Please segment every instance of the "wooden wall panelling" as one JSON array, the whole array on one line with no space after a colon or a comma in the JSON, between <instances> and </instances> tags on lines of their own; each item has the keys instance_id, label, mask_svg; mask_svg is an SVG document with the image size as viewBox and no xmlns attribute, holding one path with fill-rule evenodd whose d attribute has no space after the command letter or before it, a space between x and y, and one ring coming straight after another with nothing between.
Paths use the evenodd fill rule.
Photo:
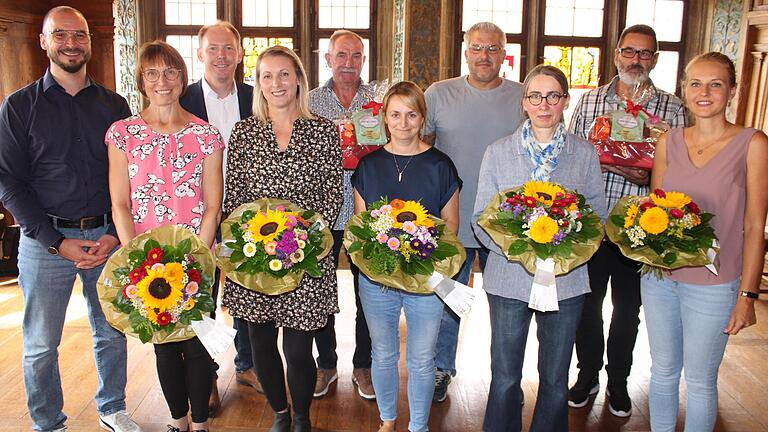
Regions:
<instances>
[{"instance_id":1,"label":"wooden wall panelling","mask_svg":"<svg viewBox=\"0 0 768 432\"><path fill-rule=\"evenodd\" d=\"M768 103L768 86L766 82L768 78L768 10L756 10L747 13L743 21L739 54L739 68L737 72L740 84L737 95L734 101L736 114L735 122L746 126L766 130L766 107Z\"/></svg>"},{"instance_id":2,"label":"wooden wall panelling","mask_svg":"<svg viewBox=\"0 0 768 432\"><path fill-rule=\"evenodd\" d=\"M435 18L440 16L441 0L410 0L407 4L407 25L405 65L406 74L404 78L413 81L425 90L431 83L439 80L440 68L440 20Z\"/></svg>"},{"instance_id":3,"label":"wooden wall panelling","mask_svg":"<svg viewBox=\"0 0 768 432\"><path fill-rule=\"evenodd\" d=\"M13 92L40 77L45 69L45 53L40 47L39 42L40 24L42 20L42 15L23 11L16 8L10 10L11 5L5 4L0 7L0 57L2 61L2 68L0 68L0 101Z\"/></svg>"}]
</instances>

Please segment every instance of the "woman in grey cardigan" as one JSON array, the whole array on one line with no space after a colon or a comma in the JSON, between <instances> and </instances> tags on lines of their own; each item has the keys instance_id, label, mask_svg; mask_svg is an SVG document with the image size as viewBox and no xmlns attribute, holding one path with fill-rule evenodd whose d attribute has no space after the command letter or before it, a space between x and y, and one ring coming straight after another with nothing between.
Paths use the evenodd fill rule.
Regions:
<instances>
[{"instance_id":1,"label":"woman in grey cardigan","mask_svg":"<svg viewBox=\"0 0 768 432\"><path fill-rule=\"evenodd\" d=\"M495 194L531 180L551 181L582 194L602 220L606 215L602 176L596 153L592 145L566 131L561 116L569 101L567 79L558 68L540 65L530 71L524 82L523 110L528 118L514 134L501 139L487 148L480 170L478 191L474 208L473 228L480 242L491 250L483 277L483 285L488 297L491 326L491 367L492 377L484 422L484 432L521 431L521 377L526 343L531 317L535 314L537 323L539 384L531 431L568 431L568 410L567 401L569 364L585 295L590 291L586 265L556 278L559 312L539 312L528 307L533 278L520 263L508 261L500 249L475 222Z\"/></svg>"}]
</instances>

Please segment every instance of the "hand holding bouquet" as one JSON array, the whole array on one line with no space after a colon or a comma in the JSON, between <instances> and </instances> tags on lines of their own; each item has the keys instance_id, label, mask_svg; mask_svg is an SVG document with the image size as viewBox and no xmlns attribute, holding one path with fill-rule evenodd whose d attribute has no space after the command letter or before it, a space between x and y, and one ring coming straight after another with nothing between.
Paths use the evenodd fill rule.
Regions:
<instances>
[{"instance_id":1,"label":"hand holding bouquet","mask_svg":"<svg viewBox=\"0 0 768 432\"><path fill-rule=\"evenodd\" d=\"M367 211L353 217L348 224L344 236L344 243L352 260L366 276L379 283L411 292L425 294L433 292L426 282L434 271L450 277L458 272L465 258L465 252L455 235L448 230L440 219L431 216L421 204L415 201L410 201L381 199L369 205Z\"/></svg>"},{"instance_id":2,"label":"hand holding bouquet","mask_svg":"<svg viewBox=\"0 0 768 432\"><path fill-rule=\"evenodd\" d=\"M630 196L622 198L612 210L606 228L608 236L620 249L625 256L645 264L643 271L649 271L648 266L664 269L673 269L686 266L702 266L712 263L706 254L716 239L713 227L708 223L714 215L707 213L702 213L697 204L688 196L679 192L667 192L657 189L648 196Z\"/></svg>"},{"instance_id":3,"label":"hand holding bouquet","mask_svg":"<svg viewBox=\"0 0 768 432\"><path fill-rule=\"evenodd\" d=\"M228 278L247 288L269 295L281 294L296 289L305 272L310 277L319 278L322 274L318 261L329 253L333 241L329 229L319 214L310 210L304 210L287 201L271 199L261 199L251 203L245 204L237 208L222 224L222 243L217 246L216 253L219 267L223 270Z\"/></svg>"},{"instance_id":4,"label":"hand holding bouquet","mask_svg":"<svg viewBox=\"0 0 768 432\"><path fill-rule=\"evenodd\" d=\"M212 285L213 259L207 247L195 234L184 228L173 225L167 225L146 232L136 237L114 254L107 263L97 284L99 297L107 319L113 327L124 333L136 336L143 342L163 343L184 340L194 336L194 332L188 325L193 321L202 319L203 313L211 313L216 307L210 295Z\"/></svg>"}]
</instances>

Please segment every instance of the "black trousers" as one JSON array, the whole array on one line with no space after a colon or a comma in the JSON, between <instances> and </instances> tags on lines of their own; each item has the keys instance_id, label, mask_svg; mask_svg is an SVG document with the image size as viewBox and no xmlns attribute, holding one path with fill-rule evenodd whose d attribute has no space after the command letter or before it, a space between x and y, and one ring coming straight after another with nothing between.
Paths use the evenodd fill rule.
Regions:
<instances>
[{"instance_id":1,"label":"black trousers","mask_svg":"<svg viewBox=\"0 0 768 432\"><path fill-rule=\"evenodd\" d=\"M206 422L208 418L208 401L212 388L212 382L210 378L210 372L213 362L209 354L197 337L183 341L154 345L156 360L157 371L163 393L173 418L178 419L186 417L190 407L192 412L192 421L196 423Z\"/></svg>"},{"instance_id":2,"label":"black trousers","mask_svg":"<svg viewBox=\"0 0 768 432\"><path fill-rule=\"evenodd\" d=\"M276 412L286 410L288 404L282 358L277 346L278 330L274 322L258 323L248 322L254 366L258 377L271 408ZM283 327L283 342L282 346L286 361L287 379L295 412L308 415L313 395L317 371L312 353L313 332L296 330L291 328Z\"/></svg>"},{"instance_id":3,"label":"black trousers","mask_svg":"<svg viewBox=\"0 0 768 432\"><path fill-rule=\"evenodd\" d=\"M350 269L352 273L356 306L355 329L355 348L353 356L353 368L371 368L371 341L367 323L364 314L359 294L359 286L358 282L359 268L350 262ZM318 351L317 364L320 369L333 369L337 367L338 357L336 351L337 344L335 330L335 315L330 315L326 325L315 332L315 341ZM332 230L334 239L333 250L334 257L338 266L340 250L343 244L343 230Z\"/></svg>"},{"instance_id":4,"label":"black trousers","mask_svg":"<svg viewBox=\"0 0 768 432\"><path fill-rule=\"evenodd\" d=\"M616 245L605 240L588 264L591 293L586 295L581 321L577 331L575 346L578 360L579 376L588 379L597 376L603 365L603 354L606 350L603 327L602 311L603 301L606 295L609 278L611 283L611 299L613 307L607 342L607 362L606 370L610 384L624 385L630 372L633 359L632 353L636 342L639 322L639 310L641 305L639 263L623 256Z\"/></svg>"}]
</instances>

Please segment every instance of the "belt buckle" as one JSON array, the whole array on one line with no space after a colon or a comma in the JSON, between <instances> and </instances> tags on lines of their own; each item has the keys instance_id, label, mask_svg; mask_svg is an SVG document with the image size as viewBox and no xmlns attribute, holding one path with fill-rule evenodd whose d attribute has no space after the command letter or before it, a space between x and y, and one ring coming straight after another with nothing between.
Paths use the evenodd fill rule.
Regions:
<instances>
[{"instance_id":1,"label":"belt buckle","mask_svg":"<svg viewBox=\"0 0 768 432\"><path fill-rule=\"evenodd\" d=\"M80 219L79 223L80 227L80 231L81 230L89 229L85 226L89 223L96 220L99 217L85 217Z\"/></svg>"}]
</instances>

